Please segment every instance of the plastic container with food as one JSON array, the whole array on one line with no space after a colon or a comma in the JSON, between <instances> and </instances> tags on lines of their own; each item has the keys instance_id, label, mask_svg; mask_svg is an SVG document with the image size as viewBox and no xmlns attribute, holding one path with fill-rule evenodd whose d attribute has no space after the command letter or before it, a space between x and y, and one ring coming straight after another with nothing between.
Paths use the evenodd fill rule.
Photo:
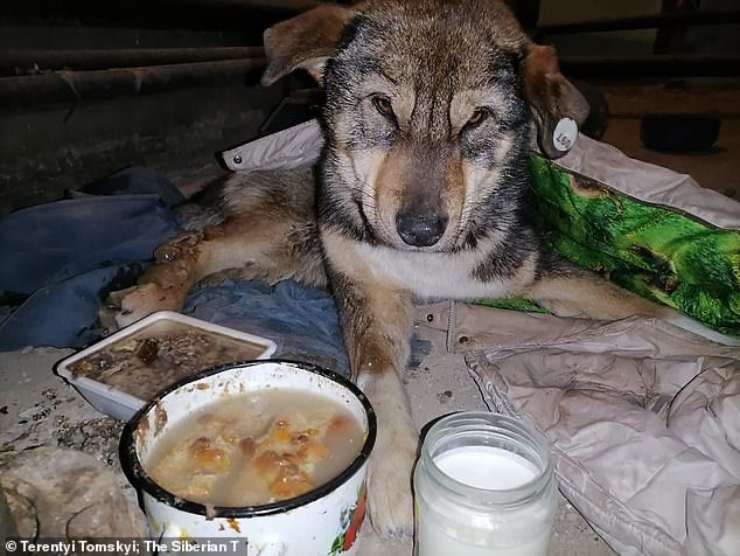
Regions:
<instances>
[{"instance_id":1,"label":"plastic container with food","mask_svg":"<svg viewBox=\"0 0 740 556\"><path fill-rule=\"evenodd\" d=\"M57 367L57 373L73 386L92 405L101 412L119 419L127 420L164 388L206 369L225 364L269 358L276 351L276 344L271 340L168 311L161 311L153 314L119 331L105 339L60 362Z\"/></svg>"}]
</instances>

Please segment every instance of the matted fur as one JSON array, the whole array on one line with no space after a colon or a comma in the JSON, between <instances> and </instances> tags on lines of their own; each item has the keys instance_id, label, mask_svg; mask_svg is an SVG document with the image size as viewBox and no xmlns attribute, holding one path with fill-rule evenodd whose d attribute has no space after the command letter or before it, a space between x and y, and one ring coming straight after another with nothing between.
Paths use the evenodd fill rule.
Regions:
<instances>
[{"instance_id":1,"label":"matted fur","mask_svg":"<svg viewBox=\"0 0 740 556\"><path fill-rule=\"evenodd\" d=\"M614 319L637 313L657 314L660 309L594 276L569 267L544 252L529 222L527 157L531 122L536 122L542 151L555 157L551 131L561 116L583 121L588 110L582 97L559 72L554 49L532 45L503 3L481 0L375 0L347 8L327 5L272 28L265 36L270 62L264 80L267 84L297 68L307 69L325 84L327 99L322 121L326 142L315 180L312 169L231 175L214 185L210 203L192 222L194 230L157 250L157 263L141 278L139 286L112 295L115 323L125 325L157 309L178 309L192 284L215 272L236 268L242 275L274 282L290 277L309 285L329 285L336 299L354 377L369 396L379 416L379 436L369 475L369 511L373 525L383 535L408 534L413 526L410 482L418 435L412 421L400 377L408 360L413 298L468 298L520 295L529 297L562 314Z\"/></svg>"}]
</instances>

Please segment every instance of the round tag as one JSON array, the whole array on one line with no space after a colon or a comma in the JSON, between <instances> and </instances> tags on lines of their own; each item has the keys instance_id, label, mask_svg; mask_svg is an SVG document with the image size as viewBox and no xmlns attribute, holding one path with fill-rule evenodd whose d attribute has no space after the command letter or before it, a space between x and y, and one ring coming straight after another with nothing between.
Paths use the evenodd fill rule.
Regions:
<instances>
[{"instance_id":1,"label":"round tag","mask_svg":"<svg viewBox=\"0 0 740 556\"><path fill-rule=\"evenodd\" d=\"M570 150L574 144L578 134L578 128L576 122L570 118L562 118L558 123L553 133L553 142L556 149L563 152Z\"/></svg>"}]
</instances>

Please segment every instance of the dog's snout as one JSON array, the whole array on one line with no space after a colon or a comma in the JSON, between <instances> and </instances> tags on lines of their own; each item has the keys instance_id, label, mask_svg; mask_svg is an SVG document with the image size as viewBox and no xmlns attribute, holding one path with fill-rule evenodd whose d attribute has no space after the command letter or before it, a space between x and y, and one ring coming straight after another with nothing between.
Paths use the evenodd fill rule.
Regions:
<instances>
[{"instance_id":1,"label":"dog's snout","mask_svg":"<svg viewBox=\"0 0 740 556\"><path fill-rule=\"evenodd\" d=\"M422 214L414 212L405 212L397 214L396 221L396 226L400 237L407 245L418 247L429 247L437 243L444 233L447 227L448 217L443 215L435 214Z\"/></svg>"}]
</instances>

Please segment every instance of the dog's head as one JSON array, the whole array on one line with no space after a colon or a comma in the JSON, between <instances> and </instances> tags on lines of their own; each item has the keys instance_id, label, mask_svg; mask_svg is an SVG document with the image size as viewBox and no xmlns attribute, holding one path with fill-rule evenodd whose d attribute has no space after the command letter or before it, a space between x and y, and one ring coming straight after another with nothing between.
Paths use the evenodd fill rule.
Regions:
<instances>
[{"instance_id":1,"label":"dog's head","mask_svg":"<svg viewBox=\"0 0 740 556\"><path fill-rule=\"evenodd\" d=\"M350 214L355 226L367 228L378 241L402 249L444 251L475 243L485 233L510 217L526 184L525 165L531 115L537 124L539 145L545 154L553 158L563 154L553 136L558 122L565 117L581 123L588 114L588 105L578 91L560 74L554 49L531 43L505 5L494 0L371 0L352 7L323 6L276 25L264 34L269 64L262 81L267 85L298 68L305 69L326 87L324 119L328 149L323 171L331 178L334 207Z\"/></svg>"}]
</instances>

